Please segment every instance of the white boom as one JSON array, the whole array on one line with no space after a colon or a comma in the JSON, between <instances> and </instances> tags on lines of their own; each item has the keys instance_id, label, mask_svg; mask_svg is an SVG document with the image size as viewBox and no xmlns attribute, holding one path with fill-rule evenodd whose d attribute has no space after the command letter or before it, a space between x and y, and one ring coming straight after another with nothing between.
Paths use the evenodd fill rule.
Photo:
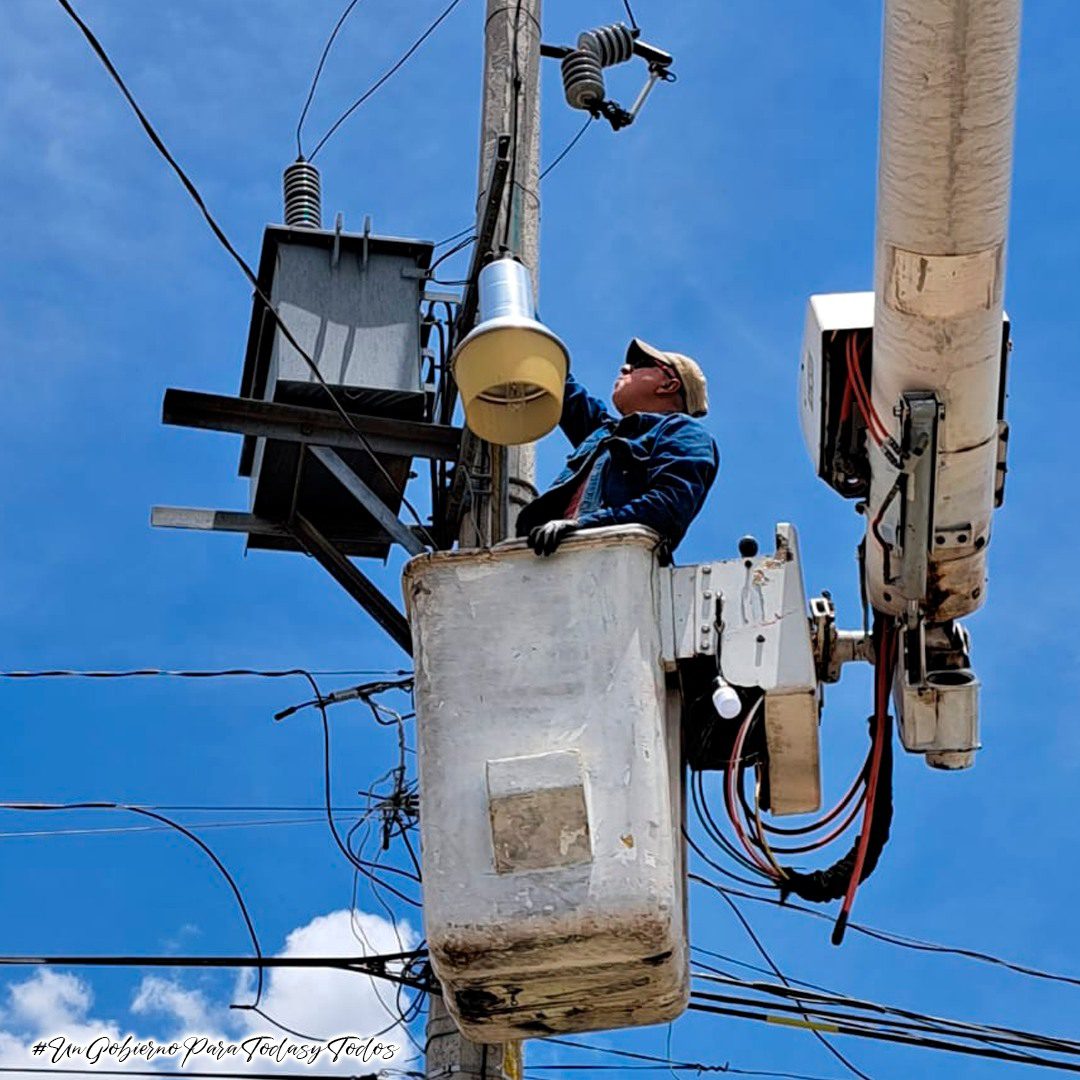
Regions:
<instances>
[{"instance_id":1,"label":"white boom","mask_svg":"<svg viewBox=\"0 0 1080 1080\"><path fill-rule=\"evenodd\" d=\"M916 604L927 623L942 622L974 611L985 598L986 560L998 457L1003 295L1021 0L886 0L885 9L876 244L872 401L887 429L902 443L899 406L906 391L932 391L938 403L929 550L924 581L887 579L884 546L871 535L866 543L869 596L874 607L900 616ZM874 453L868 519L873 524L894 486L897 469Z\"/></svg>"}]
</instances>

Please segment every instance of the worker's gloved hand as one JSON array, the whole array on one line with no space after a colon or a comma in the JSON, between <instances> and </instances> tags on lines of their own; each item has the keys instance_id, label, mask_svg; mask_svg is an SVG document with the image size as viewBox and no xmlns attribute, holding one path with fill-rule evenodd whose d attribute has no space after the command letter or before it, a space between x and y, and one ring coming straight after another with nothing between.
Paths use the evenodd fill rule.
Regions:
<instances>
[{"instance_id":1,"label":"worker's gloved hand","mask_svg":"<svg viewBox=\"0 0 1080 1080\"><path fill-rule=\"evenodd\" d=\"M556 519L531 529L527 541L530 548L538 555L550 555L556 550L563 539L580 529L577 521L570 519Z\"/></svg>"}]
</instances>

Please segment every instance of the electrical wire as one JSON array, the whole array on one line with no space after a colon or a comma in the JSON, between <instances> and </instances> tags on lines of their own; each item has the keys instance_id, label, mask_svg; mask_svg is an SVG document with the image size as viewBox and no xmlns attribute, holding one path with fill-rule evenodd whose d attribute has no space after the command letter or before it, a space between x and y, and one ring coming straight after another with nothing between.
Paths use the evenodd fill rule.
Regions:
<instances>
[{"instance_id":1,"label":"electrical wire","mask_svg":"<svg viewBox=\"0 0 1080 1080\"><path fill-rule=\"evenodd\" d=\"M304 804L285 805L277 804L192 804L138 804L148 809L168 811L217 812L260 812L271 813L312 811L323 812L325 807L321 804L317 806ZM334 813L351 814L363 810L363 807L340 805L333 807ZM355 793L367 797L373 797L371 792L362 789Z\"/></svg>"},{"instance_id":2,"label":"electrical wire","mask_svg":"<svg viewBox=\"0 0 1080 1080\"><path fill-rule=\"evenodd\" d=\"M356 856L341 837L333 817L331 795L331 749L329 720L325 700L317 682L314 677L307 675L307 680L315 696L313 704L319 711L323 733L323 758L325 809L327 822L335 844L352 866L370 880L376 882L400 900L416 908L423 906L418 901L391 885L377 878L370 867L378 864L370 864ZM418 880L414 875L391 866L382 866L378 869L404 876L412 880Z\"/></svg>"},{"instance_id":3,"label":"electrical wire","mask_svg":"<svg viewBox=\"0 0 1080 1080\"><path fill-rule=\"evenodd\" d=\"M263 955L251 917L239 887L231 874L220 859L205 841L183 825L161 814L141 807L110 802L87 801L70 803L28 803L6 802L0 803L0 809L13 811L46 812L84 810L102 810L123 811L151 818L175 830L197 845L208 857L228 884L235 898L249 935L256 958L257 978L254 1004L258 1005L261 1000L263 989Z\"/></svg>"},{"instance_id":4,"label":"electrical wire","mask_svg":"<svg viewBox=\"0 0 1080 1080\"><path fill-rule=\"evenodd\" d=\"M866 424L867 431L880 447L889 437L888 430L874 407L871 396L865 384L856 348L855 335L850 333L845 342L845 351L848 380Z\"/></svg>"},{"instance_id":5,"label":"electrical wire","mask_svg":"<svg viewBox=\"0 0 1080 1080\"><path fill-rule=\"evenodd\" d=\"M414 962L428 958L425 949L406 952L348 957L334 956L272 957L204 956L98 955L0 955L0 966L134 968L157 967L179 969L279 969L334 970L404 984L426 992L436 992L429 978L410 974ZM402 964L401 970L395 972L386 967L390 963ZM230 1006L245 1010L250 1006Z\"/></svg>"},{"instance_id":6,"label":"electrical wire","mask_svg":"<svg viewBox=\"0 0 1080 1080\"><path fill-rule=\"evenodd\" d=\"M634 16L629 0L622 0L626 12L631 24L632 29L636 30L640 29Z\"/></svg>"},{"instance_id":7,"label":"electrical wire","mask_svg":"<svg viewBox=\"0 0 1080 1080\"><path fill-rule=\"evenodd\" d=\"M768 951L739 907L726 891L721 891L720 894L736 916L742 927L758 952L775 975L787 988L792 989L789 982ZM873 1080L848 1059L845 1055L830 1043L820 1031L811 1028L811 1032L827 1051L843 1065L849 1072L863 1080Z\"/></svg>"},{"instance_id":8,"label":"electrical wire","mask_svg":"<svg viewBox=\"0 0 1080 1080\"><path fill-rule=\"evenodd\" d=\"M302 140L302 128L313 98L327 58L334 41L345 22L360 0L350 0L339 18L327 40L321 55L296 127L296 139L298 158L303 159Z\"/></svg>"},{"instance_id":9,"label":"electrical wire","mask_svg":"<svg viewBox=\"0 0 1080 1080\"><path fill-rule=\"evenodd\" d=\"M735 848L720 829L710 810L704 785L704 771L698 771L694 777L694 781L691 785L692 801L700 822L711 840L716 843L737 862L747 870L760 876L769 884L764 886L760 883L754 883L760 887L774 887L775 883L772 876L761 871L756 863L752 862Z\"/></svg>"},{"instance_id":10,"label":"electrical wire","mask_svg":"<svg viewBox=\"0 0 1080 1080\"><path fill-rule=\"evenodd\" d=\"M477 240L477 234L473 233L464 239L455 244L437 258L428 269L428 276L434 280L433 275L434 270L443 262L472 244Z\"/></svg>"},{"instance_id":11,"label":"electrical wire","mask_svg":"<svg viewBox=\"0 0 1080 1080\"><path fill-rule=\"evenodd\" d=\"M44 1073L68 1075L99 1075L165 1077L190 1077L196 1080L311 1080L311 1073L296 1073L274 1072L267 1073L251 1072L194 1071L186 1069L176 1071L153 1069L148 1070L93 1068L79 1068L63 1066L44 1067L20 1065L0 1065L1 1073ZM381 1072L351 1075L347 1080L380 1080Z\"/></svg>"},{"instance_id":12,"label":"electrical wire","mask_svg":"<svg viewBox=\"0 0 1080 1080\"><path fill-rule=\"evenodd\" d=\"M358 669L312 670L298 668L282 669L264 669L236 668L216 670L178 670L150 668L123 670L90 670L60 669L0 671L0 678L15 680L54 678L120 679L146 677L168 677L202 679L234 677L258 677L274 679L297 676L304 677L311 675L323 677L338 676L376 675L411 676L413 671L404 669Z\"/></svg>"},{"instance_id":13,"label":"electrical wire","mask_svg":"<svg viewBox=\"0 0 1080 1080\"><path fill-rule=\"evenodd\" d=\"M154 146L170 166L200 211L215 237L237 264L251 285L256 296L283 336L303 360L343 421L356 437L376 468L395 489L397 485L375 453L369 441L356 425L323 376L317 363L299 343L259 284L255 272L234 246L209 210L201 194L168 149L133 96L103 47L89 27L75 11L69 0L56 0L76 24L134 112ZM432 548L436 546L414 506L403 494L400 502L410 513ZM454 0L450 9L461 1Z\"/></svg>"},{"instance_id":14,"label":"electrical wire","mask_svg":"<svg viewBox=\"0 0 1080 1080\"><path fill-rule=\"evenodd\" d=\"M812 822L805 825L793 827L784 827L768 823L764 824L764 830L775 835L790 836L799 836L818 831L836 819L850 803L859 791L864 782L869 768L870 753L867 757L845 795L826 814Z\"/></svg>"},{"instance_id":15,"label":"electrical wire","mask_svg":"<svg viewBox=\"0 0 1080 1080\"><path fill-rule=\"evenodd\" d=\"M555 157L551 162L544 166L538 177L538 181L545 179L567 156L584 134L595 118L590 115L583 125ZM475 225L471 224L465 227L435 243L433 247L438 248L455 241L466 235L475 231Z\"/></svg>"},{"instance_id":16,"label":"electrical wire","mask_svg":"<svg viewBox=\"0 0 1080 1080\"><path fill-rule=\"evenodd\" d=\"M937 1050L1080 1073L1080 1064L1006 1050L990 1045L972 1046L922 1035L880 1030L858 1024L828 1021L815 1025L811 1022L795 1021L760 1009L761 1002L748 1002L749 1008L735 1008L714 1003L705 1003L693 995L687 1009L693 1011L759 1021L767 1023L826 1030L832 1033L867 1038L874 1040Z\"/></svg>"},{"instance_id":17,"label":"electrical wire","mask_svg":"<svg viewBox=\"0 0 1080 1080\"><path fill-rule=\"evenodd\" d=\"M338 117L314 147L309 157L312 161L326 143L347 119L376 92L399 70L458 5L462 0L453 0L423 33L393 65L385 72Z\"/></svg>"},{"instance_id":18,"label":"electrical wire","mask_svg":"<svg viewBox=\"0 0 1080 1080\"><path fill-rule=\"evenodd\" d=\"M709 1064L701 1062L680 1062L650 1054L607 1047L559 1037L548 1037L540 1040L547 1043L591 1051L629 1060L652 1063L662 1067L674 1068L679 1071L694 1071L702 1073L723 1072L738 1075L779 1077L785 1080L832 1080L829 1078L798 1073L752 1070L743 1069L732 1066L728 1063L718 1064ZM541 1067L529 1065L529 1069Z\"/></svg>"},{"instance_id":19,"label":"electrical wire","mask_svg":"<svg viewBox=\"0 0 1080 1080\"><path fill-rule=\"evenodd\" d=\"M951 1035L960 1038L1038 1049L1080 1057L1080 1042L1016 1028L976 1023L933 1015L823 990L801 990L797 992L786 986L741 979L722 972L709 975L697 975L699 979L786 1000L796 1000L801 1009L827 1019L851 1019L904 1029ZM844 1013L837 1009L853 1010L857 1013L871 1013L872 1017L859 1017L850 1012ZM710 999L714 996L702 991L696 991L703 998ZM776 1007L792 1011L790 1005ZM724 1000L723 995L717 995L716 1000Z\"/></svg>"},{"instance_id":20,"label":"electrical wire","mask_svg":"<svg viewBox=\"0 0 1080 1080\"><path fill-rule=\"evenodd\" d=\"M323 1037L314 1036L300 1032L282 1023L262 1009L255 1006L248 1006L248 1010L256 1014L276 1028L300 1040L318 1043L325 1043L329 1041L327 1038Z\"/></svg>"},{"instance_id":21,"label":"electrical wire","mask_svg":"<svg viewBox=\"0 0 1080 1080\"><path fill-rule=\"evenodd\" d=\"M140 826L45 830L35 830L0 832L0 839L27 838L38 838L48 836L63 836L108 835L168 831L169 827L162 825ZM298 818L270 820L199 822L198 829L246 828L264 826L282 826L319 824L324 820L320 818Z\"/></svg>"},{"instance_id":22,"label":"electrical wire","mask_svg":"<svg viewBox=\"0 0 1080 1080\"><path fill-rule=\"evenodd\" d=\"M760 974L773 975L771 969L734 958L721 953L698 946L691 945L691 952L699 953ZM787 977L789 983L825 993L833 993L829 989L818 984L795 978L789 975ZM697 959L691 959L692 964L700 967L708 972L728 975L729 973Z\"/></svg>"},{"instance_id":23,"label":"electrical wire","mask_svg":"<svg viewBox=\"0 0 1080 1080\"><path fill-rule=\"evenodd\" d=\"M519 47L520 23L522 0L516 0L512 29L511 60L511 145L509 170L506 187L506 204L502 243L503 248L509 249L510 232L513 215L514 197L517 180L521 94L522 84Z\"/></svg>"},{"instance_id":24,"label":"electrical wire","mask_svg":"<svg viewBox=\"0 0 1080 1080\"><path fill-rule=\"evenodd\" d=\"M1046 970L1008 960L982 951L924 940L849 921L847 930L893 946L913 951L952 956L1005 969L1023 976L1080 988L1080 978ZM824 912L770 896L751 893L725 886L694 873L689 873L690 880L718 892L761 903L821 920L833 921L831 916Z\"/></svg>"},{"instance_id":25,"label":"electrical wire","mask_svg":"<svg viewBox=\"0 0 1080 1080\"><path fill-rule=\"evenodd\" d=\"M434 247L437 248L445 245L459 239L467 234L474 232L475 226L472 223L464 228L439 241L435 242Z\"/></svg>"},{"instance_id":26,"label":"electrical wire","mask_svg":"<svg viewBox=\"0 0 1080 1080\"><path fill-rule=\"evenodd\" d=\"M594 118L590 114L582 126L557 156L540 173L537 181L541 181L555 169L570 152L592 124Z\"/></svg>"},{"instance_id":27,"label":"electrical wire","mask_svg":"<svg viewBox=\"0 0 1080 1080\"><path fill-rule=\"evenodd\" d=\"M771 857L764 853L764 857L758 854L758 848L750 842L746 829L740 819L735 803L735 789L737 783L741 784L746 763L742 756L747 735L758 716L764 699L763 694L756 701L741 724L732 746L732 750L724 778L724 795L727 812L738 839L745 851L763 874L777 881L783 879L784 873Z\"/></svg>"}]
</instances>

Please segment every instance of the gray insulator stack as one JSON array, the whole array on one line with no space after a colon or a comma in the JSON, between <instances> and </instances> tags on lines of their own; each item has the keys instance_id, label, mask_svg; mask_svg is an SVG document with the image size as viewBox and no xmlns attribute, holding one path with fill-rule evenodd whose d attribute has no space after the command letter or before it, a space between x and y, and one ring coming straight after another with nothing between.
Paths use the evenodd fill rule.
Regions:
<instances>
[{"instance_id":1,"label":"gray insulator stack","mask_svg":"<svg viewBox=\"0 0 1080 1080\"><path fill-rule=\"evenodd\" d=\"M287 226L317 229L321 228L321 205L320 174L314 165L301 158L284 169L283 178L284 210L284 221Z\"/></svg>"},{"instance_id":2,"label":"gray insulator stack","mask_svg":"<svg viewBox=\"0 0 1080 1080\"><path fill-rule=\"evenodd\" d=\"M572 108L589 110L603 101L605 94L603 68L629 61L633 55L634 33L623 24L613 24L582 33L578 38L577 47L562 59L561 68L566 100Z\"/></svg>"}]
</instances>

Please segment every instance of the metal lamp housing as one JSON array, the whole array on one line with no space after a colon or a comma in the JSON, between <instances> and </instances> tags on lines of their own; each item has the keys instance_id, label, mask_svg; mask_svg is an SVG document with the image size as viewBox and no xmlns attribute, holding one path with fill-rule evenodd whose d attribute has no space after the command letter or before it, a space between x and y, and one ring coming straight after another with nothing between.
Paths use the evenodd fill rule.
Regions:
<instances>
[{"instance_id":1,"label":"metal lamp housing","mask_svg":"<svg viewBox=\"0 0 1080 1080\"><path fill-rule=\"evenodd\" d=\"M564 386L570 358L563 342L536 318L528 269L509 257L495 260L482 269L479 278L480 323L461 341L452 358L454 376L462 398L467 426L480 438L498 445L515 445L533 441L553 430L561 417Z\"/></svg>"}]
</instances>

